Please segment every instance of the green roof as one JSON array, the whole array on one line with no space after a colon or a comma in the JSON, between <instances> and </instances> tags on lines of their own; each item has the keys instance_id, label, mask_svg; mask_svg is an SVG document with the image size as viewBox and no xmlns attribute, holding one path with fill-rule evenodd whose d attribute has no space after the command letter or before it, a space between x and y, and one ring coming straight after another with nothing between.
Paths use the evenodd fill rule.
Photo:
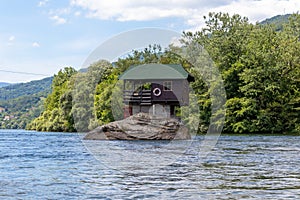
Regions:
<instances>
[{"instance_id":1,"label":"green roof","mask_svg":"<svg viewBox=\"0 0 300 200\"><path fill-rule=\"evenodd\" d=\"M152 80L171 79L187 79L189 75L181 65L173 64L167 64L169 65L163 64L156 64L152 63L154 64L146 64L135 66L133 66L128 69L121 75L119 77L120 80Z\"/></svg>"}]
</instances>

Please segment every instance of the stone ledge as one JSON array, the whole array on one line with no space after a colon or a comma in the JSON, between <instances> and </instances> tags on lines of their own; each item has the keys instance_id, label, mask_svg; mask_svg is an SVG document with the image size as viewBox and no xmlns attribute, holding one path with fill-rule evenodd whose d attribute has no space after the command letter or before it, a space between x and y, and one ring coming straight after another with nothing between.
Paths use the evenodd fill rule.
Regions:
<instances>
[{"instance_id":1,"label":"stone ledge","mask_svg":"<svg viewBox=\"0 0 300 200\"><path fill-rule=\"evenodd\" d=\"M106 125L100 126L86 134L84 138L86 140L171 140L175 139L179 140L192 139L188 131L188 128L184 126L181 122L176 119L172 118L166 118L155 116L145 113L139 113L123 120L112 122Z\"/></svg>"}]
</instances>

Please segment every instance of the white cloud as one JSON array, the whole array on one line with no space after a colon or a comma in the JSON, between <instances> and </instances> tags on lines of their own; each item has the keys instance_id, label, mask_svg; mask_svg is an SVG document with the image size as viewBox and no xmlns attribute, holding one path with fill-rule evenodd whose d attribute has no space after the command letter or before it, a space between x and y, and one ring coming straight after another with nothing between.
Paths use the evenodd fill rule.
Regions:
<instances>
[{"instance_id":1,"label":"white cloud","mask_svg":"<svg viewBox=\"0 0 300 200\"><path fill-rule=\"evenodd\" d=\"M15 40L15 36L11 35L13 36L10 36L8 40L9 42L13 42Z\"/></svg>"},{"instance_id":2,"label":"white cloud","mask_svg":"<svg viewBox=\"0 0 300 200\"><path fill-rule=\"evenodd\" d=\"M72 10L70 9L72 8L68 7L66 8L54 9L50 10L48 14L51 15L66 15L70 14Z\"/></svg>"},{"instance_id":3,"label":"white cloud","mask_svg":"<svg viewBox=\"0 0 300 200\"><path fill-rule=\"evenodd\" d=\"M47 4L49 0L42 0L44 1L39 1L38 3L38 7L42 7L46 5Z\"/></svg>"},{"instance_id":4,"label":"white cloud","mask_svg":"<svg viewBox=\"0 0 300 200\"><path fill-rule=\"evenodd\" d=\"M10 46L12 46L13 45L15 40L15 36L13 35L11 35L8 39L7 45Z\"/></svg>"},{"instance_id":5,"label":"white cloud","mask_svg":"<svg viewBox=\"0 0 300 200\"><path fill-rule=\"evenodd\" d=\"M40 44L37 42L33 42L32 45L32 47L40 47Z\"/></svg>"},{"instance_id":6,"label":"white cloud","mask_svg":"<svg viewBox=\"0 0 300 200\"><path fill-rule=\"evenodd\" d=\"M102 19L112 19L120 21L137 21L150 20L157 19L165 17L175 17L177 16L182 17L188 14L189 10L194 8L189 8L189 5L196 2L193 0L189 0L184 3L184 1L172 0L164 0L166 1L154 0L150 1L146 0L124 0L120 1L116 0L105 1L91 0L72 0L71 5L81 7L85 9L89 10L88 15L90 17Z\"/></svg>"},{"instance_id":7,"label":"white cloud","mask_svg":"<svg viewBox=\"0 0 300 200\"><path fill-rule=\"evenodd\" d=\"M171 17L182 18L186 23L192 27L203 25L204 21L202 17L210 12L227 12L231 14L239 14L248 17L252 23L278 14L293 13L299 11L300 5L300 0L163 0L165 1L157 0L121 0L123 1L115 0L104 1L94 0L71 0L71 6L79 7L87 11L86 17L97 18L103 20L132 21L141 21L152 20Z\"/></svg>"},{"instance_id":8,"label":"white cloud","mask_svg":"<svg viewBox=\"0 0 300 200\"><path fill-rule=\"evenodd\" d=\"M224 10L232 14L240 13L244 16L248 16L250 20L256 22L264 19L270 17L280 14L294 13L300 10L300 1L298 0L254 0L250 1L246 0L237 0L239 1L234 1L228 5L220 6L217 10L220 11ZM210 10L215 11L216 11L216 7L215 8Z\"/></svg>"},{"instance_id":9,"label":"white cloud","mask_svg":"<svg viewBox=\"0 0 300 200\"><path fill-rule=\"evenodd\" d=\"M79 11L77 11L73 14L77 17L81 15L81 12Z\"/></svg>"},{"instance_id":10,"label":"white cloud","mask_svg":"<svg viewBox=\"0 0 300 200\"><path fill-rule=\"evenodd\" d=\"M50 19L56 22L54 23L58 25L64 24L68 21L64 18L57 16L59 15L53 15L55 16L51 16Z\"/></svg>"}]
</instances>

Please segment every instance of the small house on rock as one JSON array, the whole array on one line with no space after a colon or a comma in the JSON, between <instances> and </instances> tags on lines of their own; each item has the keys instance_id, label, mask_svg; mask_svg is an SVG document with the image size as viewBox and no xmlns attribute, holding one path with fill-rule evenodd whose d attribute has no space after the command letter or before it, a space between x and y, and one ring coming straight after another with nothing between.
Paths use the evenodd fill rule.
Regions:
<instances>
[{"instance_id":1,"label":"small house on rock","mask_svg":"<svg viewBox=\"0 0 300 200\"><path fill-rule=\"evenodd\" d=\"M130 116L141 112L166 117L175 117L176 109L181 106L187 106L189 103L189 83L194 81L194 79L181 65L173 64L142 64L144 65L133 66L126 70L123 74L119 76L119 80L123 80L123 101L125 105L124 110L124 119Z\"/></svg>"}]
</instances>

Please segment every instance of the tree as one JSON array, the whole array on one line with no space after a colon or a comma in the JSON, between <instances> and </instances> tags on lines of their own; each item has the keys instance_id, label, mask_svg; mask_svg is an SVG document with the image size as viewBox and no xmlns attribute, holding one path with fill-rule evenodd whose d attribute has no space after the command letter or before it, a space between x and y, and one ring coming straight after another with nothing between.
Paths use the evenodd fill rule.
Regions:
<instances>
[{"instance_id":1,"label":"tree","mask_svg":"<svg viewBox=\"0 0 300 200\"><path fill-rule=\"evenodd\" d=\"M111 73L113 69L112 65L107 61L101 60L94 63L88 68L87 72L78 74L75 78L75 86L73 92L73 106L71 112L73 116L74 120L74 124L77 130L84 132L93 129L97 124L95 120L94 96L98 84L99 84L107 79Z\"/></svg>"},{"instance_id":2,"label":"tree","mask_svg":"<svg viewBox=\"0 0 300 200\"><path fill-rule=\"evenodd\" d=\"M184 40L189 40L196 41L206 49L220 71L224 80L227 96L227 117L224 131L241 133L250 132L271 132L275 133L290 132L299 126L299 112L297 112L299 108L299 52L299 14L292 15L289 22L282 31L278 32L273 25L250 24L246 18L243 18L238 15L229 16L228 14L216 13L210 13L207 19L205 28L195 34L189 33L184 33ZM199 101L202 110L206 108L206 112L201 114L201 118L208 120L209 106L209 102L208 93L204 90L199 93L202 100ZM198 82L199 88L206 88Z\"/></svg>"},{"instance_id":3,"label":"tree","mask_svg":"<svg viewBox=\"0 0 300 200\"><path fill-rule=\"evenodd\" d=\"M63 131L67 132L74 131L73 120L72 116L70 114L72 101L72 97L70 94L72 90L72 83L71 78L77 73L76 70L70 67L67 67L57 73L54 77L52 85L52 91L45 100L44 105L45 110L41 114L40 116L35 119L29 124L27 125L26 129L32 129L40 131Z\"/></svg>"},{"instance_id":4,"label":"tree","mask_svg":"<svg viewBox=\"0 0 300 200\"><path fill-rule=\"evenodd\" d=\"M30 124L30 128L45 131L71 131L76 127L77 131L88 131L100 125L113 121L115 116L114 109L118 109L118 116L123 110L112 103L114 99L113 95L118 83L118 76L131 66L147 63L180 64L195 77L195 82L191 83L194 93L192 101L197 103L192 108L200 112L183 120L194 122L200 121L200 132L205 132L213 126L217 130L223 123L220 118L224 113L223 101L227 96L226 105L226 118L224 132L233 133L273 133L300 132L300 53L300 14L291 15L288 22L278 31L274 25L270 24L263 25L249 23L247 18L236 15L231 16L224 13L210 13L206 18L206 27L196 33L184 32L182 38L182 47L172 46L163 52L159 45L152 45L141 51L134 51L125 58L121 58L113 64L103 60L92 64L85 73L77 73L73 68L66 68L55 75L52 86L52 93L46 98L43 113ZM204 53L200 55L196 54L197 50L203 50ZM222 94L224 84L227 94Z\"/></svg>"}]
</instances>

